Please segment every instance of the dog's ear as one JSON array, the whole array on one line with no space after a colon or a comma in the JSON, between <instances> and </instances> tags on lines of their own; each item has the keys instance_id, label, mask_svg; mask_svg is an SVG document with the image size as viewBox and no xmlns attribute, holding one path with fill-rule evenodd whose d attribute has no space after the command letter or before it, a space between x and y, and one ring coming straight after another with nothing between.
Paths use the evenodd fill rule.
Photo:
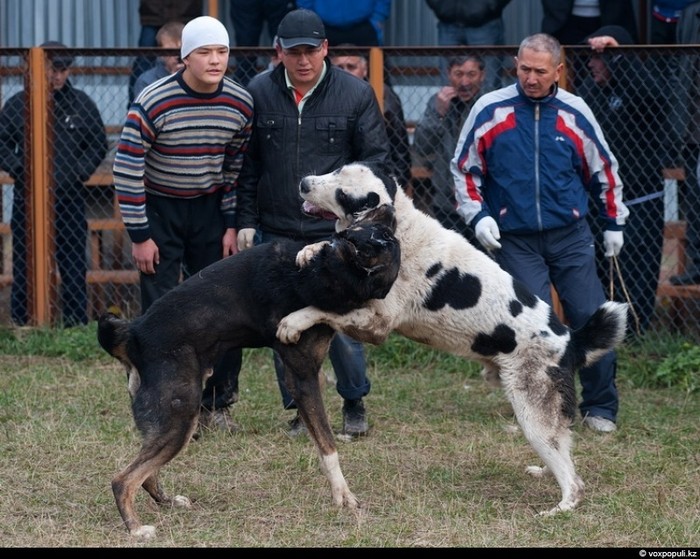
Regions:
<instances>
[{"instance_id":1,"label":"dog's ear","mask_svg":"<svg viewBox=\"0 0 700 559\"><path fill-rule=\"evenodd\" d=\"M381 224L389 228L393 232L395 232L397 223L396 218L396 213L394 205L384 204L373 209L364 215L359 222L371 222L377 224Z\"/></svg>"}]
</instances>

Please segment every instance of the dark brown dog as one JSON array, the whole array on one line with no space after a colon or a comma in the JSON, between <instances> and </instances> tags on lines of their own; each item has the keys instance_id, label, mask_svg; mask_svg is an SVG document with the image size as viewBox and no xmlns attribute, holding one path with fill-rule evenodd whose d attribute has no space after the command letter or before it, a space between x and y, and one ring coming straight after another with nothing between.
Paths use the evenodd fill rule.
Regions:
<instances>
[{"instance_id":1,"label":"dark brown dog","mask_svg":"<svg viewBox=\"0 0 700 559\"><path fill-rule=\"evenodd\" d=\"M301 268L296 265L297 255L305 245L301 242L276 242L260 245L207 267L156 301L143 316L129 322L108 313L99 318L98 339L101 346L126 366L134 419L143 439L140 451L134 460L111 481L118 509L131 535L149 538L155 535L155 527L141 524L134 508L134 499L139 486L143 487L158 504L190 507L190 500L182 496L168 497L158 482L159 471L185 447L195 431L200 410L202 386L213 366L226 350L233 348L271 347L279 353L286 367L286 382L319 453L322 469L329 468L325 458L335 450L332 431L322 402L318 374L334 332L327 326L312 327L294 346L280 343L275 336L279 320L291 312L311 305L332 312L345 313L364 304L371 299L385 297L397 276L400 264L400 247L394 236L396 224L393 208L389 205L378 208L325 244L317 256Z\"/></svg>"}]
</instances>

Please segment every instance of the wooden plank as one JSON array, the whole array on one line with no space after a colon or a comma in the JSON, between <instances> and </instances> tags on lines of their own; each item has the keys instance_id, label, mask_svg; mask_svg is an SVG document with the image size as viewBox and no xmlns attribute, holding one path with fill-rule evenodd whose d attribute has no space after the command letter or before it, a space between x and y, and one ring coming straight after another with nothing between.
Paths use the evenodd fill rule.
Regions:
<instances>
[{"instance_id":1,"label":"wooden plank","mask_svg":"<svg viewBox=\"0 0 700 559\"><path fill-rule=\"evenodd\" d=\"M122 284L137 284L139 281L139 272L136 270L87 270L86 279L88 284L103 284L107 283Z\"/></svg>"}]
</instances>

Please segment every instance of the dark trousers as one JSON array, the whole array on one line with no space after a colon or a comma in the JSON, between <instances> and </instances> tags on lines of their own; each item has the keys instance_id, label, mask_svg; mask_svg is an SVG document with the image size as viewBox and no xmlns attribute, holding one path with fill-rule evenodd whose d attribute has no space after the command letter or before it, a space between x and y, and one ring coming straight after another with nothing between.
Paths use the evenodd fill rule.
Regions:
<instances>
[{"instance_id":1,"label":"dark trousers","mask_svg":"<svg viewBox=\"0 0 700 559\"><path fill-rule=\"evenodd\" d=\"M371 384L366 375L366 364L364 346L359 342L341 333L337 333L330 344L329 357L336 376L336 389L340 396L347 400L354 400L362 398L370 392ZM273 352L278 385L282 396L283 405L286 410L296 408L296 404L288 390L284 378L284 366L277 353ZM270 242L276 240L281 240L286 237L263 232L261 236L263 242Z\"/></svg>"},{"instance_id":2,"label":"dark trousers","mask_svg":"<svg viewBox=\"0 0 700 559\"><path fill-rule=\"evenodd\" d=\"M380 46L380 42L376 30L370 21L366 20L346 27L337 27L325 24L326 36L331 46L336 46L342 44L352 44L360 46Z\"/></svg>"},{"instance_id":3,"label":"dark trousers","mask_svg":"<svg viewBox=\"0 0 700 559\"><path fill-rule=\"evenodd\" d=\"M83 185L76 186L79 194L72 196L56 194L55 211L55 257L60 279L61 320L64 326L87 324L87 289L86 282L87 260L86 252L87 236L87 225L84 200L81 196ZM20 326L28 323L30 315L28 307L28 264L27 257L30 240L27 234L27 220L24 196L24 187L16 185L11 222L11 227L13 238L13 280L11 292L11 310L12 320Z\"/></svg>"},{"instance_id":4,"label":"dark trousers","mask_svg":"<svg viewBox=\"0 0 700 559\"><path fill-rule=\"evenodd\" d=\"M582 219L570 226L532 234L510 234L502 232L500 241L503 247L496 254L496 259L503 269L525 284L533 293L551 305L551 284L556 288L567 320L573 329L579 329L606 299L596 268L594 239L586 220ZM579 376L582 387L582 400L579 408L582 416L591 415L615 421L618 409L618 395L615 382L617 363L615 352L610 352L592 366L579 370Z\"/></svg>"},{"instance_id":5,"label":"dark trousers","mask_svg":"<svg viewBox=\"0 0 700 559\"><path fill-rule=\"evenodd\" d=\"M286 14L295 8L295 2L288 0L230 0L231 18L235 35L235 46L240 47L259 47L264 24L266 23L271 42L276 34L279 24ZM257 72L256 65L257 56L236 56L236 69L234 77L239 83L246 85Z\"/></svg>"},{"instance_id":6,"label":"dark trousers","mask_svg":"<svg viewBox=\"0 0 700 559\"><path fill-rule=\"evenodd\" d=\"M663 248L664 206L663 195L656 198L636 203L632 200L627 202L630 212L624 230L624 245L617 261L619 272L615 269L612 259L604 256L603 231L600 221L595 216L589 216L589 224L596 238L596 263L599 276L603 284L607 298L625 302L631 302L634 313L630 312L629 333L634 334L644 334L653 317L656 305L656 294L660 272Z\"/></svg>"},{"instance_id":7,"label":"dark trousers","mask_svg":"<svg viewBox=\"0 0 700 559\"><path fill-rule=\"evenodd\" d=\"M153 239L159 248L160 262L156 267L156 274L140 274L142 312L145 313L152 303L161 296L178 285L181 278L186 278L223 257L222 238L225 228L219 206L220 195L208 195L193 199L179 199L148 195L146 208ZM202 406L208 410L231 406L238 398L238 379L242 358L242 349L228 350L214 368L212 376L207 380L203 391Z\"/></svg>"}]
</instances>

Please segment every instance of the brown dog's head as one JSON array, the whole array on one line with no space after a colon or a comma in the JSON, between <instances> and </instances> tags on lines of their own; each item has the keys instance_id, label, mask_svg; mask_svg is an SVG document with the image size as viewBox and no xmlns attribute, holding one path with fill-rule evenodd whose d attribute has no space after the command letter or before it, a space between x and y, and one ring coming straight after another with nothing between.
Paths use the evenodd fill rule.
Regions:
<instances>
[{"instance_id":1,"label":"brown dog's head","mask_svg":"<svg viewBox=\"0 0 700 559\"><path fill-rule=\"evenodd\" d=\"M398 274L401 254L400 245L394 234L396 227L395 209L392 205L385 204L370 210L348 228L336 234L336 238L344 244L344 248L352 253L348 260L354 268L372 279L372 298L384 298L389 291Z\"/></svg>"}]
</instances>

